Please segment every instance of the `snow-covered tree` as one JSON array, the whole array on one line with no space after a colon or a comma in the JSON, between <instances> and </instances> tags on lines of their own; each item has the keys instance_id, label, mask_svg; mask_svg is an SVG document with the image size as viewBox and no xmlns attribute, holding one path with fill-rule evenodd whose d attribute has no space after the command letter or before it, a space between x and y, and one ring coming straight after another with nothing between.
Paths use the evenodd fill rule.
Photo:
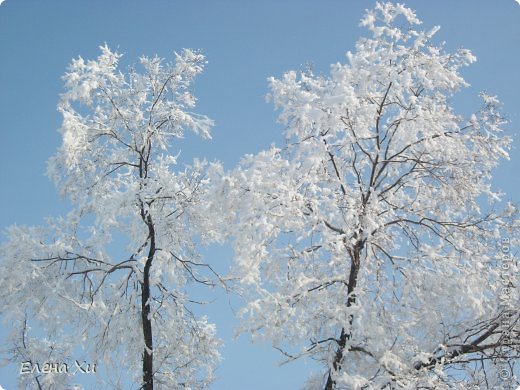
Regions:
<instances>
[{"instance_id":1,"label":"snow-covered tree","mask_svg":"<svg viewBox=\"0 0 520 390\"><path fill-rule=\"evenodd\" d=\"M355 51L347 53L347 63L333 65L329 76L316 76L309 72L288 72L280 79L270 79L270 98L281 112L278 120L285 126L286 146L246 156L238 168L229 173L220 173L223 180L216 190L218 205L234 238L237 274L250 292L249 303L242 309L243 330L252 332L254 337L268 339L290 359L308 356L323 362L324 375L309 380L310 388L340 389L455 388L502 386L491 372L505 366L508 371L519 358L517 260L508 260L508 298L504 299L504 266L500 242L516 243L518 228L516 208L500 201L501 195L490 190L492 171L501 158L507 158L512 139L503 134L504 119L499 112L499 101L493 96L482 94L482 107L467 119L456 113L451 104L455 92L468 85L460 75L460 69L476 60L470 51L462 49L450 54L431 42L438 27L425 32L416 28L421 23L413 11L399 4L379 3L362 18L361 25L369 29L370 37L358 40Z\"/></svg>"},{"instance_id":2,"label":"snow-covered tree","mask_svg":"<svg viewBox=\"0 0 520 390\"><path fill-rule=\"evenodd\" d=\"M200 53L188 50L176 55L175 62L169 63L158 57L142 57L139 64L122 73L119 69L120 55L103 46L97 60L74 59L64 77L65 89L58 107L64 119L61 129L63 144L49 161L48 172L62 196L70 201L73 210L65 217L49 220L46 227L10 227L7 241L1 248L0 279L0 313L10 324L11 333L4 345L12 360L40 364L81 360L81 356L105 375L112 372L123 376L124 381L115 386L121 388L131 380L143 389L204 388L213 379L213 371L219 355L214 325L194 314L189 292L189 283L212 285L219 277L198 255L197 244L215 237L205 216L203 199L207 182L203 175L204 163L196 161L190 165L181 165L171 149L187 130L209 139L212 120L191 111L197 101L189 90L194 77L202 71L206 60ZM72 374L51 372L44 375L20 375L21 385L35 380L41 388L63 388Z\"/></svg>"}]
</instances>

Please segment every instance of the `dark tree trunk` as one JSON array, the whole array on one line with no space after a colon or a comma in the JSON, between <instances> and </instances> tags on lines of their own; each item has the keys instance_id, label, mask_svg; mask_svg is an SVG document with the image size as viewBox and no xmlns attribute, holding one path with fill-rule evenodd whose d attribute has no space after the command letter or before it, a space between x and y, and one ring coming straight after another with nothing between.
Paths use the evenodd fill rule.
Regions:
<instances>
[{"instance_id":1,"label":"dark tree trunk","mask_svg":"<svg viewBox=\"0 0 520 390\"><path fill-rule=\"evenodd\" d=\"M361 252L364 245L364 241L358 241L352 250L349 250L351 261L351 265L349 275L349 279L347 291L348 295L347 303L347 307L351 307L355 303L356 299L354 292L357 282L360 265ZM343 327L338 343L338 347L333 362L333 369L329 371L327 381L325 386L325 390L333 390L335 386L335 382L332 377L333 371L338 372L341 368L341 364L345 351L346 342L351 336L351 330L346 331ZM353 321L353 317L350 315L349 321L349 325L351 328Z\"/></svg>"},{"instance_id":2,"label":"dark tree trunk","mask_svg":"<svg viewBox=\"0 0 520 390\"><path fill-rule=\"evenodd\" d=\"M150 241L149 254L144 269L142 287L142 307L141 311L142 317L142 323L143 335L145 346L143 353L143 390L153 390L153 342L152 325L150 305L150 270L156 249L155 244L155 234L153 222L149 214L147 218L147 223L149 230Z\"/></svg>"}]
</instances>

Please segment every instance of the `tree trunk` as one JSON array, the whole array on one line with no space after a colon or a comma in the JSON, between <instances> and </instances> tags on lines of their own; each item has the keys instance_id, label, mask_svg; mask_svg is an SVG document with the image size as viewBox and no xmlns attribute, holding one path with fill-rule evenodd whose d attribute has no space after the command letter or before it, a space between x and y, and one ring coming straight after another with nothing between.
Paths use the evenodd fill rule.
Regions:
<instances>
[{"instance_id":1,"label":"tree trunk","mask_svg":"<svg viewBox=\"0 0 520 390\"><path fill-rule=\"evenodd\" d=\"M349 274L347 307L351 307L355 302L356 298L353 292L356 286L360 265L361 252L364 245L364 241L358 241L352 250L349 250L351 261L350 273ZM325 386L325 390L333 390L335 386L335 382L332 377L333 371L338 372L341 368L341 362L343 358L347 341L351 336L351 328L347 333L343 327L338 342L338 347L333 362L333 369L329 371L327 381ZM353 320L352 314L349 318L349 325L352 326Z\"/></svg>"},{"instance_id":2,"label":"tree trunk","mask_svg":"<svg viewBox=\"0 0 520 390\"><path fill-rule=\"evenodd\" d=\"M150 238L150 245L148 257L144 269L142 287L142 323L143 335L145 346L143 353L143 381L142 390L153 390L153 346L152 323L150 305L150 270L156 249L155 244L155 233L153 223L150 215L148 215L147 222Z\"/></svg>"}]
</instances>

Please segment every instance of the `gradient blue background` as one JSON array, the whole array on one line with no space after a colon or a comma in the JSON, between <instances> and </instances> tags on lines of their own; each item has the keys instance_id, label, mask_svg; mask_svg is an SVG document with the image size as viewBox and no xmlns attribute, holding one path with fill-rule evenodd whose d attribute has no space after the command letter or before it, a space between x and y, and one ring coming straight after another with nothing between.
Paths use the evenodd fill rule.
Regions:
<instances>
[{"instance_id":1,"label":"gradient blue background","mask_svg":"<svg viewBox=\"0 0 520 390\"><path fill-rule=\"evenodd\" d=\"M199 100L198 111L214 119L213 141L202 141L190 136L181 146L185 158L199 156L222 161L228 169L233 167L245 153L255 153L275 142L282 142L281 126L276 123L276 112L265 101L268 76L280 77L287 70L304 68L311 63L316 73L327 73L331 63L343 62L345 51L354 49L356 38L367 33L357 25L366 8L372 8L375 1L333 0L265 0L261 1L233 0L150 1L120 0L7 0L0 7L0 230L12 224L40 225L45 217L65 214L68 204L60 200L53 186L45 176L46 162L60 144L59 129L61 119L55 108L63 85L60 79L72 57L94 58L99 54L98 46L105 43L125 54L123 63L132 64L142 54L172 58L172 53L185 47L203 50L209 62L205 72L196 80L194 91ZM445 41L448 51L466 46L476 54L478 62L462 72L472 86L456 96L453 103L462 114L478 108L477 93L482 90L498 95L511 122L508 129L516 138L510 161L505 161L496 172L495 187L506 191L508 198L518 202L520 158L518 144L520 93L520 6L514 0L448 0L426 1L413 0L405 3L416 10L425 27L441 25L438 40ZM282 356L265 344L252 344L246 334L232 341L236 321L232 317L239 304L230 305L225 294L220 294L216 302L204 308L217 325L219 334L227 344L222 351L224 358L211 389L300 389L310 371L318 372L313 362L292 363L279 367ZM228 265L231 254L228 247L208 249L209 259L224 271ZM0 367L0 384L7 390L16 388L17 366ZM77 378L87 389L94 385Z\"/></svg>"}]
</instances>

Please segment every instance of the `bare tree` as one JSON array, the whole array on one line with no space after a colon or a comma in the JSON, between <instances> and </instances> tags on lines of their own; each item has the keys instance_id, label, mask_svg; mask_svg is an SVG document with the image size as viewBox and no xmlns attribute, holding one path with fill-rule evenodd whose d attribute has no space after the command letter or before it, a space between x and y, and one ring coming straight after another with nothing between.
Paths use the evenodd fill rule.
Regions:
<instances>
[{"instance_id":1,"label":"bare tree","mask_svg":"<svg viewBox=\"0 0 520 390\"><path fill-rule=\"evenodd\" d=\"M511 278L507 307L501 297L503 261L499 257L501 239L516 243L518 232L517 209L509 203L499 212L501 194L492 192L489 179L500 158L506 158L511 139L501 133L505 122L499 111L498 98L482 93L483 107L467 119L455 113L450 104L454 92L467 85L458 71L476 59L467 49L449 53L431 43L437 27L427 32L414 29L420 22L413 11L401 5L380 3L361 20L373 36L358 41L355 53L347 53L348 63L332 65L330 77L316 76L309 72L288 72L281 80L271 79L271 98L281 111L279 119L284 126L288 146L245 157L241 165L220 183L221 208L233 211L227 225L235 239L237 273L252 294L243 311L243 329L270 340L290 359L308 356L323 362L325 375L310 379L310 387L327 389L466 388L470 385L485 386L486 372L518 361L519 353L517 277ZM509 275L517 275L517 260L507 262ZM488 388L499 385L499 376L488 377ZM492 205L483 207L485 199Z\"/></svg>"},{"instance_id":2,"label":"bare tree","mask_svg":"<svg viewBox=\"0 0 520 390\"><path fill-rule=\"evenodd\" d=\"M142 375L131 379L143 389L189 387L202 388L212 381L214 364L220 359L214 327L205 317L197 318L190 307L195 303L189 296L188 283L211 285L220 280L210 265L202 261L197 252L197 242L206 242L213 234L204 212L203 198L207 181L203 174L204 164L196 161L190 166L181 166L170 147L187 129L209 139L212 120L189 111L195 106L195 99L189 90L191 82L203 69L204 57L199 53L188 50L176 55L175 63L166 63L158 57L141 57L142 74L132 67L125 74L118 70L119 55L105 46L97 60L84 61L81 57L73 61L64 77L66 90L58 107L64 118L62 127L63 145L49 162L49 174L64 197L72 203L74 209L64 218L49 220L45 228L12 227L9 231L9 240L2 248L2 300L0 312L24 327L13 327L10 351L14 360L22 359L37 363L70 361L79 346L86 350L87 356L108 374L121 368ZM40 375L39 383L44 387L63 384L65 375ZM29 325L42 327L44 334L32 332Z\"/></svg>"}]
</instances>

